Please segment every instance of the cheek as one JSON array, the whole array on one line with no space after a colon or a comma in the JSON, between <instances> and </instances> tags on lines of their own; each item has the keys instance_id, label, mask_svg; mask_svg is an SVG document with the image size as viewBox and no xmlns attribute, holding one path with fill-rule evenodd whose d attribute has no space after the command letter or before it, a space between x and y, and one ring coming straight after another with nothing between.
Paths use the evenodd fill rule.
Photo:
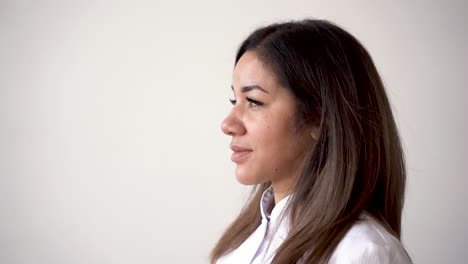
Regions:
<instances>
[{"instance_id":1,"label":"cheek","mask_svg":"<svg viewBox=\"0 0 468 264\"><path fill-rule=\"evenodd\" d=\"M259 148L263 155L268 156L272 159L279 160L283 158L287 158L296 152L297 147L299 142L298 137L295 133L293 123L289 120L280 119L280 120L277 119L272 122L266 122L257 128L258 133L257 133L253 143Z\"/></svg>"},{"instance_id":2,"label":"cheek","mask_svg":"<svg viewBox=\"0 0 468 264\"><path fill-rule=\"evenodd\" d=\"M280 109L273 109L261 115L256 115L246 120L245 124L247 129L248 139L253 149L257 151L258 162L265 162L270 163L274 160L276 162L287 162L296 157L301 148L304 148L305 142L301 142L300 136L296 132L295 116L291 114L292 110L279 108Z\"/></svg>"}]
</instances>

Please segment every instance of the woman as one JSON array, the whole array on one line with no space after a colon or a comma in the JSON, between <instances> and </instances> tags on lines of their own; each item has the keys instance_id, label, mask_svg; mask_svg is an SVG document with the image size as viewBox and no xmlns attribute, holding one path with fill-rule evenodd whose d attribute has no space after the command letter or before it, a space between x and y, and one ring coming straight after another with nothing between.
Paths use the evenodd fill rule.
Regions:
<instances>
[{"instance_id":1,"label":"woman","mask_svg":"<svg viewBox=\"0 0 468 264\"><path fill-rule=\"evenodd\" d=\"M301 263L411 263L400 241L402 211L406 176L403 154L397 129L382 82L368 53L354 37L334 24L321 20L305 20L271 25L255 31L243 42L237 54L232 84L235 97L231 100L233 108L222 124L222 131L231 137L232 161L236 163L236 178L241 184L256 185L252 196L240 214L224 233L212 252L211 263L271 263L278 264Z\"/></svg>"}]
</instances>

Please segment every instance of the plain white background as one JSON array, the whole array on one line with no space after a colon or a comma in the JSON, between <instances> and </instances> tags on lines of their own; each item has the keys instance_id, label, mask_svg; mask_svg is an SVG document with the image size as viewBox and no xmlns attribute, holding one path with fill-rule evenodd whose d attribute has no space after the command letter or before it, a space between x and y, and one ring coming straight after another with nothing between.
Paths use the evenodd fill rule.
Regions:
<instances>
[{"instance_id":1,"label":"plain white background","mask_svg":"<svg viewBox=\"0 0 468 264\"><path fill-rule=\"evenodd\" d=\"M466 101L468 97L467 6L466 1L304 1L241 0L235 1L8 1L2 0L0 7L0 264L207 263L210 249L246 200L249 189L236 183L229 157L229 138L220 132L220 123L231 107L228 102L234 53L240 42L256 27L278 21L310 17L327 19L337 23L359 38L370 52L386 84L404 143L408 164L408 189L403 221L403 241L415 263L462 263L468 259L466 247L468 215L466 186L468 121Z\"/></svg>"}]
</instances>

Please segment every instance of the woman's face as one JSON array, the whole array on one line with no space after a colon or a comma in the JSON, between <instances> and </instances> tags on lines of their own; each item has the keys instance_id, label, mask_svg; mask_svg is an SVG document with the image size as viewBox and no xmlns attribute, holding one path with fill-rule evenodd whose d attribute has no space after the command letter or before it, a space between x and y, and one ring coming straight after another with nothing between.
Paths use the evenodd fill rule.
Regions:
<instances>
[{"instance_id":1,"label":"woman's face","mask_svg":"<svg viewBox=\"0 0 468 264\"><path fill-rule=\"evenodd\" d=\"M236 163L236 177L239 182L246 185L263 183L271 181L275 190L282 188L289 188L298 170L307 149L311 148L313 141L310 131L296 131L295 102L292 94L285 88L281 86L272 72L262 64L254 52L246 52L240 59L236 65L233 75L232 87L234 92L233 108L222 124L222 131L226 134L232 136L231 148L233 152L231 159Z\"/></svg>"}]
</instances>

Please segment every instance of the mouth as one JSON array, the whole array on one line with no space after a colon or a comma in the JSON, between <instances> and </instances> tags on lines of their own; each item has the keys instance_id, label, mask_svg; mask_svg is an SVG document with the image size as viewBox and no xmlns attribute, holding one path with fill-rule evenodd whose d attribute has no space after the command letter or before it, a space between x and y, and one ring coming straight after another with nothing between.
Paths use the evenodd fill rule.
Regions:
<instances>
[{"instance_id":1,"label":"mouth","mask_svg":"<svg viewBox=\"0 0 468 264\"><path fill-rule=\"evenodd\" d=\"M239 163L246 160L253 151L253 150L237 146L234 145L230 147L233 151L233 153L231 157L231 160L236 163Z\"/></svg>"}]
</instances>

